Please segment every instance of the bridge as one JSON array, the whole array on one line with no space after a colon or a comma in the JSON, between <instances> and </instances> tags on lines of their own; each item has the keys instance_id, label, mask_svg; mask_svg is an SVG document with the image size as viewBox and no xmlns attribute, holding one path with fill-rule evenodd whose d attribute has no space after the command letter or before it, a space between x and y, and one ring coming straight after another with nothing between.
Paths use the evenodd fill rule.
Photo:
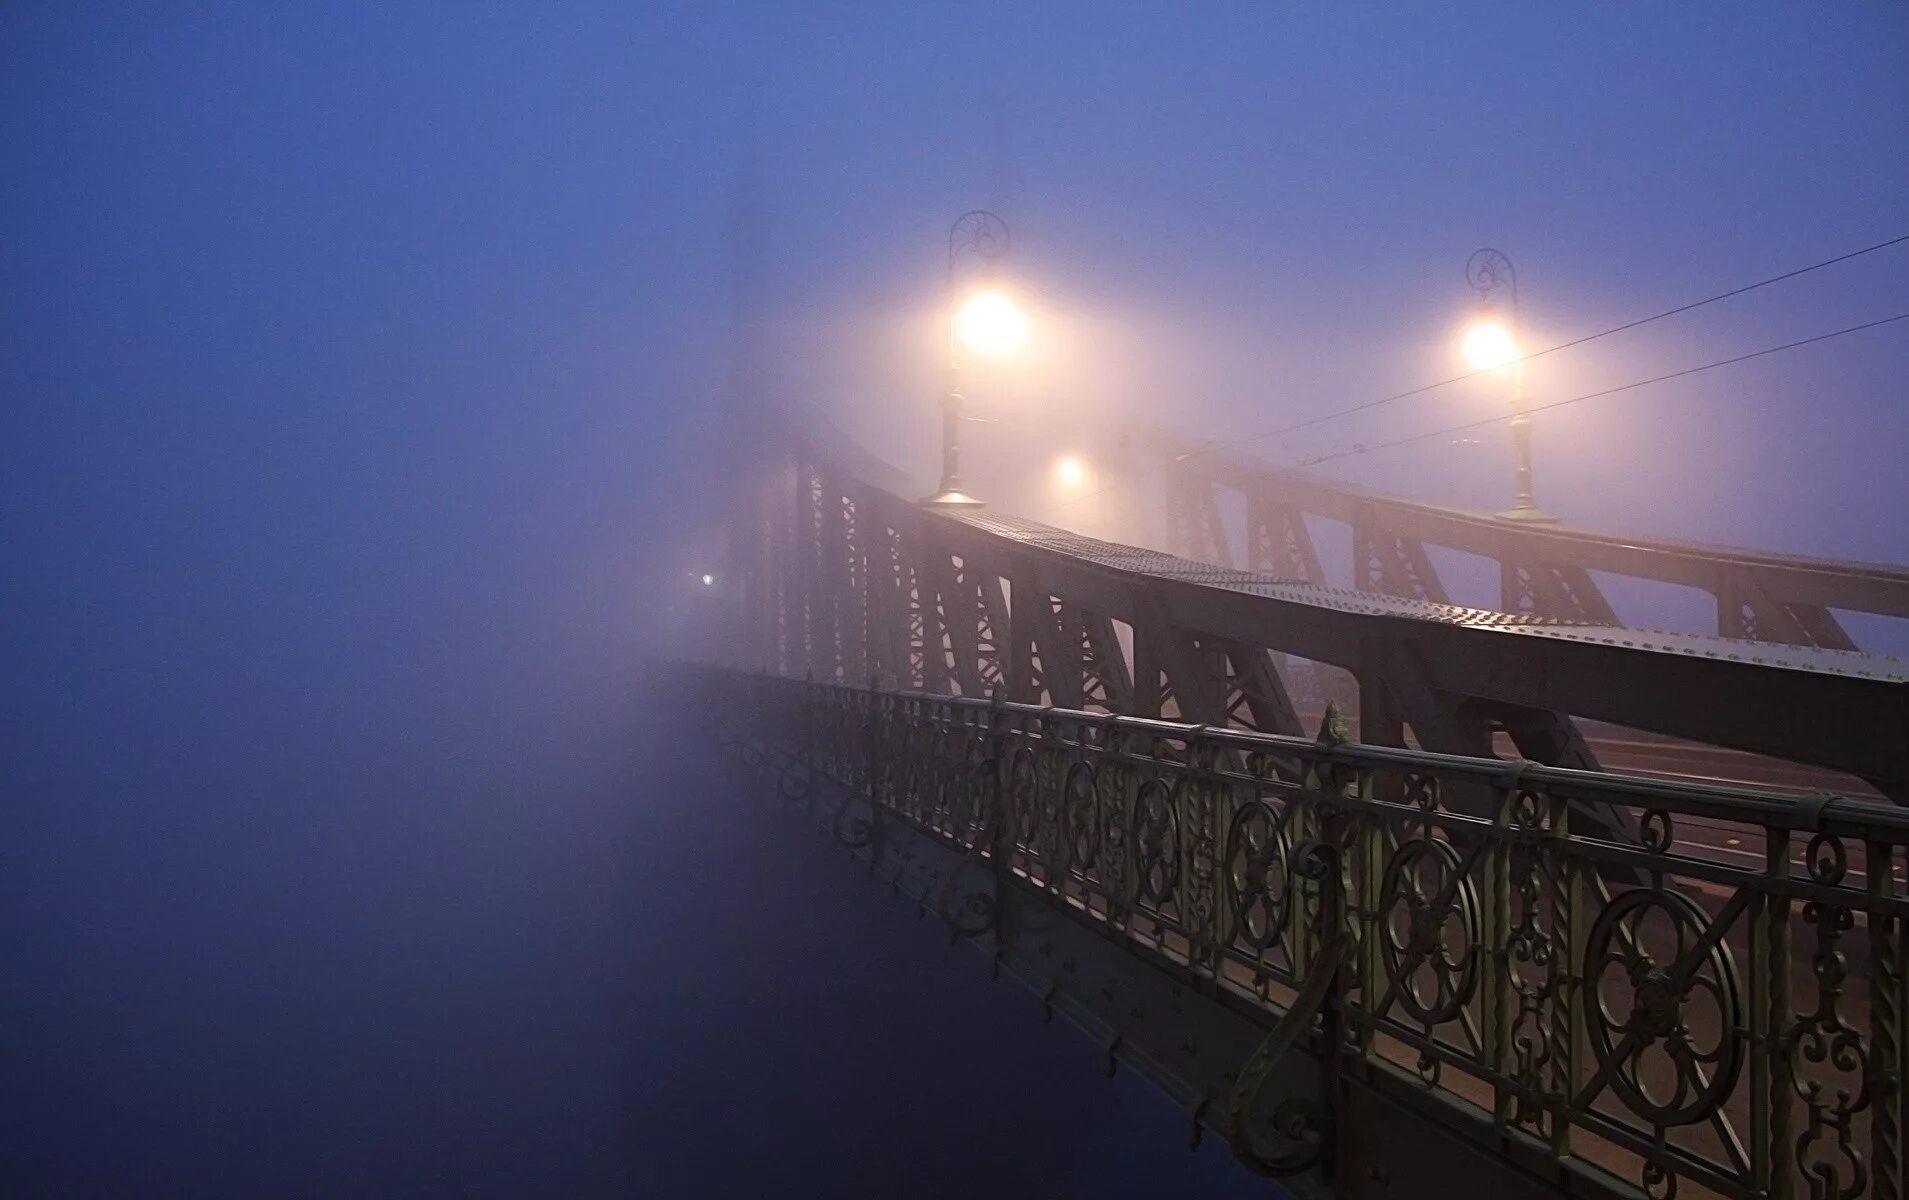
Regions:
<instances>
[{"instance_id":1,"label":"bridge","mask_svg":"<svg viewBox=\"0 0 1909 1200\"><path fill-rule=\"evenodd\" d=\"M1722 637L1850 650L1858 648L1834 610L1909 619L1909 568L1765 553L1742 548L1610 534L1551 522L1508 521L1496 515L1403 499L1256 460L1247 454L1152 427L1129 436L1162 459L1169 549L1190 558L1228 565L1234 561L1222 513L1224 495L1244 511L1246 568L1294 580L1325 582L1307 519L1333 521L1350 533L1354 589L1445 603L1448 594L1425 550L1432 546L1488 558L1500 568L1500 609L1605 625L1621 623L1592 572L1700 589L1715 599L1715 633Z\"/></svg>"},{"instance_id":2,"label":"bridge","mask_svg":"<svg viewBox=\"0 0 1909 1200\"><path fill-rule=\"evenodd\" d=\"M1194 1135L1217 1133L1247 1165L1307 1195L1469 1194L1889 1198L1903 1195L1909 920L1909 774L1909 666L1856 651L1835 610L1909 615L1904 571L1524 525L1360 491L1162 438L1171 552L1099 539L990 510L923 507L905 479L834 432L790 437L734 526L711 663L658 665L658 684L698 706L769 795L800 812L1007 973L1168 1095ZM1602 768L1592 734L1604 726L1849 779L1845 795L1645 777ZM1703 587L1718 598L1719 635L1627 629L1597 587L1593 570ZM1505 590L1496 609L1452 604L1424 550L1426 543L1496 558ZM1344 521L1354 534L1354 587L1332 587L1319 570L1305 515ZM1234 566L1218 490L1244 497L1248 553ZM1297 666L1338 672L1346 694L1311 695L1291 683Z\"/></svg>"}]
</instances>

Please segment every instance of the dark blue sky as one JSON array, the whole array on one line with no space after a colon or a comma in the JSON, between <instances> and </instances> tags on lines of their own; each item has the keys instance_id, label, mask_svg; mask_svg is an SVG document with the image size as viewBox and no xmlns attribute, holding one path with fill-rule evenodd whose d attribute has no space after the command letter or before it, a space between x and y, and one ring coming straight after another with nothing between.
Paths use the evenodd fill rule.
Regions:
<instances>
[{"instance_id":1,"label":"dark blue sky","mask_svg":"<svg viewBox=\"0 0 1909 1200\"><path fill-rule=\"evenodd\" d=\"M732 340L729 214L752 128L765 226L749 392L823 406L921 473L932 463L935 315L946 222L977 204L1003 211L1016 229L1015 279L1038 315L1033 360L974 379L976 407L1091 452L1099 415L1141 413L1236 437L1449 374L1467 254L1489 243L1514 255L1532 330L1563 339L1909 230L1909 12L1900 5L1353 5L1185 11L1049 6L266 5L10 5L0 9L0 528L4 529L6 835L0 853L8 1103L4 1170L47 1195L472 1190L543 1178L580 1192L644 1184L653 1068L702 1112L730 1093L694 1090L704 999L632 925L669 925L674 946L709 944L704 983L734 997L756 982L724 955L745 936L677 909L653 842L700 829L647 818L665 778L638 761L634 665L706 542L705 514L726 485L713 444ZM1909 328L1901 326L1541 419L1540 500L1582 522L1902 562ZM1543 363L1532 382L1541 401L1909 309L1907 247ZM1504 447L1488 438L1334 462L1346 477L1456 503L1503 503ZM1497 398L1465 385L1263 449L1287 459L1490 413ZM1144 1120L1073 1077L1054 1059L1054 1087L1083 1106L1068 1161L1097 1161ZM953 992L935 1019L1019 1019ZM754 1066L795 1089L811 1063L765 1052ZM1177 1170L1178 1124L1162 1111L1155 1171ZM676 1031L674 1057L644 1057L645 1020ZM1002 1082L978 1063L947 1111ZM782 966L833 962L825 930ZM876 1080L852 1065L826 1082L840 1098ZM975 457L1008 462L1008 440L978 433ZM912 1024L868 1011L897 1049ZM777 1021L772 995L733 1019Z\"/></svg>"}]
</instances>

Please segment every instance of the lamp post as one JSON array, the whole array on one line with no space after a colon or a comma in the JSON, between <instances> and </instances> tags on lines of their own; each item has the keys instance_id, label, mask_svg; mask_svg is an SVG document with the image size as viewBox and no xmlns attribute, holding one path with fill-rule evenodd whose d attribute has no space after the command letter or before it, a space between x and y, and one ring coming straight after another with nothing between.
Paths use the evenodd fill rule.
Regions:
<instances>
[{"instance_id":1,"label":"lamp post","mask_svg":"<svg viewBox=\"0 0 1909 1200\"><path fill-rule=\"evenodd\" d=\"M927 505L946 507L978 507L982 502L964 491L959 475L959 435L963 397L960 389L961 347L991 355L1010 352L1026 340L1026 322L1012 300L998 290L980 290L956 308L956 281L959 264L965 254L986 265L1006 254L1010 244L1009 230L1000 216L982 209L964 213L949 227L946 292L949 313L948 349L943 399L943 444L941 481L936 493L921 502Z\"/></svg>"},{"instance_id":2,"label":"lamp post","mask_svg":"<svg viewBox=\"0 0 1909 1200\"><path fill-rule=\"evenodd\" d=\"M1516 454L1514 506L1498 515L1501 519L1530 522L1549 522L1555 519L1537 507L1533 496L1531 441L1531 419L1527 408L1517 286L1514 266L1508 256L1493 248L1483 248L1471 254L1466 267L1467 282L1479 295L1479 312L1465 333L1461 346L1467 364L1477 371L1492 370L1513 366L1512 416L1511 425ZM1508 320L1496 312L1493 294L1501 290L1509 293L1511 313Z\"/></svg>"}]
</instances>

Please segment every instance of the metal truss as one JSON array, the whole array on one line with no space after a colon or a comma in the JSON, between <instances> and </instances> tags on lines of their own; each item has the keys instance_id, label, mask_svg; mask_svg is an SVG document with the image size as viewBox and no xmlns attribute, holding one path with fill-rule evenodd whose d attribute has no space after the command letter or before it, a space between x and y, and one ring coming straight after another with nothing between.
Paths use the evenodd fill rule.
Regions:
<instances>
[{"instance_id":1,"label":"metal truss","mask_svg":"<svg viewBox=\"0 0 1909 1200\"><path fill-rule=\"evenodd\" d=\"M1490 514L1406 500L1268 463L1156 429L1134 439L1164 458L1169 551L1191 559L1227 566L1232 563L1219 493L1237 493L1244 501L1248 566L1279 577L1324 583L1306 526L1307 516L1345 524L1351 532L1354 589L1443 602L1447 596L1426 554L1429 545L1494 559L1501 568L1500 610L1608 625L1621 624L1592 571L1700 589L1715 597L1719 637L1845 650L1857 648L1833 609L1909 618L1909 568L1755 552L1739 548L1605 534L1556 524L1513 522Z\"/></svg>"},{"instance_id":2,"label":"metal truss","mask_svg":"<svg viewBox=\"0 0 1909 1200\"><path fill-rule=\"evenodd\" d=\"M1423 554L1394 537L1367 538L1394 599L1225 569L989 513L950 514L907 502L810 448L793 464L791 497L769 514L770 581L747 589L773 607L749 619L754 628L781 631L773 664L783 674L1172 717L1274 733L1295 733L1299 723L1281 667L1288 655L1345 668L1358 683L1358 716L1364 739L1445 752L1486 756L1499 732L1534 762L1590 768L1597 765L1574 716L1846 771L1900 801L1909 769L1909 667L1834 651L1768 647L1461 608L1446 604ZM1554 592L1573 586L1566 571L1534 577Z\"/></svg>"},{"instance_id":3,"label":"metal truss","mask_svg":"<svg viewBox=\"0 0 1909 1200\"><path fill-rule=\"evenodd\" d=\"M778 792L959 941L971 942L1097 1040L1108 1061L1148 1075L1200 1130L1219 1132L1248 1166L1313 1196L1530 1197L1900 1200L1905 1190L1905 1080L1909 1080L1909 812L1821 796L1800 798L1342 742L1329 724L1313 739L987 699L863 689L706 667L665 666L656 684L726 734L740 757L778 780ZM1722 831L1755 853L1693 853L1681 832L1687 825ZM1591 797L1640 836L1625 844L1580 821Z\"/></svg>"},{"instance_id":4,"label":"metal truss","mask_svg":"<svg viewBox=\"0 0 1909 1200\"><path fill-rule=\"evenodd\" d=\"M1247 568L1251 570L1299 582L1324 583L1324 575L1303 513L1295 508L1252 499L1247 506Z\"/></svg>"}]
</instances>

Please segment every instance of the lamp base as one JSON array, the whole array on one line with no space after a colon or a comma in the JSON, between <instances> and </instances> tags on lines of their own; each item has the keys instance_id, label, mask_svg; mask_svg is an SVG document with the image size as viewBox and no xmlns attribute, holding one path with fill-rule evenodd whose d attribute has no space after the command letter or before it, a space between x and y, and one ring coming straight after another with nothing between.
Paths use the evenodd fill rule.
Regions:
<instances>
[{"instance_id":1,"label":"lamp base","mask_svg":"<svg viewBox=\"0 0 1909 1200\"><path fill-rule=\"evenodd\" d=\"M961 508L978 508L983 506L984 502L957 489L946 489L935 494L921 499L918 503L923 506L932 507Z\"/></svg>"}]
</instances>

